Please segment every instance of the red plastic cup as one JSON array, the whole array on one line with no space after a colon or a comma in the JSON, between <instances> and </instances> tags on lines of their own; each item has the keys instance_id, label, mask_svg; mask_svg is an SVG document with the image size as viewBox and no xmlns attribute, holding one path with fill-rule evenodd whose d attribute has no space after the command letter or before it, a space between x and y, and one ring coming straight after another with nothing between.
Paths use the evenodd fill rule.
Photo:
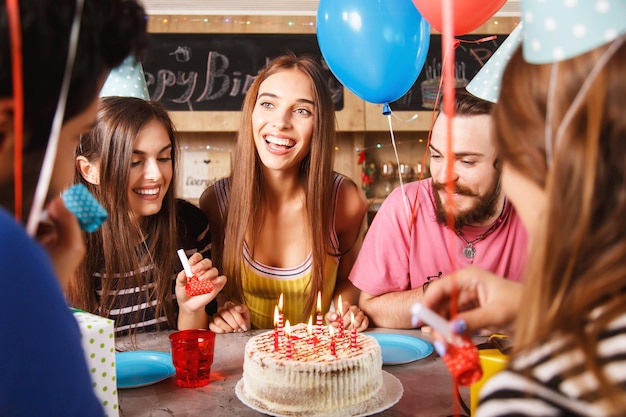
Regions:
<instances>
[{"instance_id":1,"label":"red plastic cup","mask_svg":"<svg viewBox=\"0 0 626 417\"><path fill-rule=\"evenodd\" d=\"M210 380L210 371L214 356L215 333L209 330L181 330L170 335L171 349L173 364L176 370L176 383L182 387L199 387L207 385Z\"/></svg>"}]
</instances>

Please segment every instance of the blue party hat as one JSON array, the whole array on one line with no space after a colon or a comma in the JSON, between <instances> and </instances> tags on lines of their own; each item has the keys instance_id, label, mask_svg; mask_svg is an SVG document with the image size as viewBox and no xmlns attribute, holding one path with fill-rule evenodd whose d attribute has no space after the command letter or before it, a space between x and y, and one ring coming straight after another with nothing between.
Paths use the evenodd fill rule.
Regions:
<instances>
[{"instance_id":1,"label":"blue party hat","mask_svg":"<svg viewBox=\"0 0 626 417\"><path fill-rule=\"evenodd\" d=\"M562 61L590 51L614 40L626 32L626 0L522 0L520 5L522 18L524 25L523 54L526 61L533 64L542 64Z\"/></svg>"},{"instance_id":2,"label":"blue party hat","mask_svg":"<svg viewBox=\"0 0 626 417\"><path fill-rule=\"evenodd\" d=\"M100 93L100 97L114 96L131 97L135 97L150 101L150 98L146 83L144 74L141 63L133 56L128 56L121 65L111 71Z\"/></svg>"},{"instance_id":3,"label":"blue party hat","mask_svg":"<svg viewBox=\"0 0 626 417\"><path fill-rule=\"evenodd\" d=\"M473 95L484 100L496 103L500 92L501 79L505 68L512 55L517 49L522 42L523 34L523 23L519 23L503 43L474 77L466 87L466 90Z\"/></svg>"}]
</instances>

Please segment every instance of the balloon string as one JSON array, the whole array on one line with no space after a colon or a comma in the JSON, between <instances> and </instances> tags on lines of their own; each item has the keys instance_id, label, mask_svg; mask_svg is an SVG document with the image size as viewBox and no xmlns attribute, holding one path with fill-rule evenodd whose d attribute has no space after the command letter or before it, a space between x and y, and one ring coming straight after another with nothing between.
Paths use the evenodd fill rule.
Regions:
<instances>
[{"instance_id":1,"label":"balloon string","mask_svg":"<svg viewBox=\"0 0 626 417\"><path fill-rule=\"evenodd\" d=\"M409 227L411 227L411 223L410 223L412 219L410 205L406 193L402 176L398 169L398 174L402 196L403 203L405 208L405 213L407 217L407 221L409 222ZM398 153L392 124L391 115L391 111L387 116L390 132L391 140L397 165L399 168L400 165Z\"/></svg>"},{"instance_id":2,"label":"balloon string","mask_svg":"<svg viewBox=\"0 0 626 417\"><path fill-rule=\"evenodd\" d=\"M453 0L443 0L442 7L443 26L442 39L442 45L444 56L447 56L448 52L452 52L451 57L443 63L444 97L444 112L447 117L447 131L446 180L446 201L444 205L446 208L446 220L449 228L454 231L454 219L451 207L452 203L452 195L455 186L452 182L453 166L455 159L452 152L453 134L452 130L455 113L455 92L454 88L455 80L454 68L455 64L454 44L455 40L453 35L454 16ZM450 277L451 282L450 315L453 320L457 314L458 290L456 280L456 274L452 273ZM460 409L458 399L453 395L453 415L459 415ZM451 260L453 259L451 248L454 244L448 244L448 253ZM453 388L457 389L455 380L453 377Z\"/></svg>"},{"instance_id":3,"label":"balloon string","mask_svg":"<svg viewBox=\"0 0 626 417\"><path fill-rule=\"evenodd\" d=\"M424 153L423 162L423 166L426 166L428 150L430 146L433 127L437 117L443 82L444 77L440 77L439 83L432 112L431 113L431 120L429 128L427 137L426 146L427 152ZM414 225L418 207L419 187L418 191L415 196L413 203L411 206L412 210L411 211L410 228L409 230L411 233L413 225ZM448 57L447 49L443 55L443 64L444 68ZM420 174L419 180L423 179L423 175L424 169Z\"/></svg>"},{"instance_id":4,"label":"balloon string","mask_svg":"<svg viewBox=\"0 0 626 417\"><path fill-rule=\"evenodd\" d=\"M497 39L497 35L492 35L490 36L484 37L476 40L456 39L455 45L455 49L458 45L458 43L473 43L475 44L489 41Z\"/></svg>"},{"instance_id":5,"label":"balloon string","mask_svg":"<svg viewBox=\"0 0 626 417\"><path fill-rule=\"evenodd\" d=\"M455 160L453 152L453 124L455 116L455 103L456 99L454 77L455 58L454 49L459 44L453 35L454 31L453 29L454 17L452 0L444 0L442 15L444 25L442 35L442 47L445 58L443 62L442 76L443 84L443 107L446 118L446 181L445 188L446 196L444 204L446 211L446 222L448 227L454 231L454 216L452 207L453 203L452 196L455 190L452 180L454 172L454 166ZM456 282L452 273L452 286L450 312L451 318L455 317L457 312L456 303ZM453 244L448 244L448 250L449 256L452 264L454 260L452 248Z\"/></svg>"},{"instance_id":6,"label":"balloon string","mask_svg":"<svg viewBox=\"0 0 626 417\"><path fill-rule=\"evenodd\" d=\"M18 0L8 0L6 4L9 23L11 42L13 94L14 142L14 215L17 221L21 221L22 217L23 185L23 151L24 103L23 80L23 64L21 52L22 50L21 21Z\"/></svg>"},{"instance_id":7,"label":"balloon string","mask_svg":"<svg viewBox=\"0 0 626 417\"><path fill-rule=\"evenodd\" d=\"M30 236L35 236L49 187L54 165L56 158L59 139L65 112L65 108L67 100L76 53L80 29L80 25L84 3L84 0L77 0L70 35L67 59L57 106L54 116L44 159L35 191L35 193L27 224L27 231Z\"/></svg>"},{"instance_id":8,"label":"balloon string","mask_svg":"<svg viewBox=\"0 0 626 417\"><path fill-rule=\"evenodd\" d=\"M414 114L410 117L406 119L401 118L398 116L397 116L395 112L391 111L391 116L402 122L406 122L407 123L412 121L418 118L420 116L416 113Z\"/></svg>"},{"instance_id":9,"label":"balloon string","mask_svg":"<svg viewBox=\"0 0 626 417\"><path fill-rule=\"evenodd\" d=\"M594 66L581 86L573 100L569 106L558 127L554 139L554 144L550 149L558 148L560 143L565 135L565 132L575 114L584 102L588 93L600 72L611 58L626 41L626 35L623 35L617 39L607 48L599 59L595 62ZM556 76L558 73L558 69L553 70L554 80L551 76L550 83L553 84L559 83ZM552 119L547 123L552 125ZM549 167L551 160L548 160ZM557 65L553 64L554 69Z\"/></svg>"},{"instance_id":10,"label":"balloon string","mask_svg":"<svg viewBox=\"0 0 626 417\"><path fill-rule=\"evenodd\" d=\"M558 71L559 63L555 62L551 68L548 90L546 112L546 123L544 133L546 159L547 167L550 168L552 160L552 134L553 118L552 111L556 95L556 90L557 84L556 80Z\"/></svg>"}]
</instances>

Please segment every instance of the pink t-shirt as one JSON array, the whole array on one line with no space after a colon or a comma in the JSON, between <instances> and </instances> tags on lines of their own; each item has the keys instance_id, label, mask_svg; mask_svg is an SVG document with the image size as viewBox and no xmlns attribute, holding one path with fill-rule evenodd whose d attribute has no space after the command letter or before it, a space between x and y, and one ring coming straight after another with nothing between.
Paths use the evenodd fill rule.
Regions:
<instances>
[{"instance_id":1,"label":"pink t-shirt","mask_svg":"<svg viewBox=\"0 0 626 417\"><path fill-rule=\"evenodd\" d=\"M412 205L417 204L415 223L410 229L400 187L396 188L383 202L368 231L349 278L360 290L375 296L390 292L401 291L419 287L430 277L448 274L472 264L506 278L516 281L521 280L527 258L527 233L520 219L511 204L507 200L503 214L503 222L482 240L474 243L475 257L469 260L462 253L467 244L453 230L437 222L433 197L432 178L405 184L405 190L408 200ZM465 226L461 231L470 242L490 228Z\"/></svg>"}]
</instances>

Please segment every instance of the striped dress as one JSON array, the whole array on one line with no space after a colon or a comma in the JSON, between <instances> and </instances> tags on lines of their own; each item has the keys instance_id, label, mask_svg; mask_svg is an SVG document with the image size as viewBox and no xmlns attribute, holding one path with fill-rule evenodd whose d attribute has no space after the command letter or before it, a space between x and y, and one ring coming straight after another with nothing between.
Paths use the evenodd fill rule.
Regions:
<instances>
[{"instance_id":1,"label":"striped dress","mask_svg":"<svg viewBox=\"0 0 626 417\"><path fill-rule=\"evenodd\" d=\"M167 318L163 315L155 318L155 311L156 301L154 292L155 284L151 279L151 272L154 268L153 263L148 263L139 270L118 274L111 278L104 276L99 273L94 274L95 287L98 299L102 296L102 279L127 280L128 284L119 292L116 303L107 316L115 321L115 330L118 335L128 334L133 327L139 332L154 331L158 329L168 329ZM188 257L197 252L202 253L205 258L210 256L211 245L208 221L201 210L189 202L182 200L177 200L177 226L179 247L184 248ZM181 268L178 260L172 267L172 276L171 296L174 301L174 307L177 312L179 307L176 302L175 287L176 277ZM141 288L137 287L135 277L137 273L144 275L145 284ZM212 314L216 311L216 301L212 301L206 308L207 313ZM142 241L137 250L145 256L146 250ZM114 296L116 291L112 291L108 296ZM138 313L139 319L135 319Z\"/></svg>"},{"instance_id":2,"label":"striped dress","mask_svg":"<svg viewBox=\"0 0 626 417\"><path fill-rule=\"evenodd\" d=\"M245 302L250 310L252 327L264 329L274 327L273 318L274 309L282 293L284 298L283 312L286 319L292 324L307 321L311 314L315 324L315 311L307 312L303 311L308 296L307 289L311 278L312 258L311 254L299 265L289 268L278 268L263 264L252 258L248 245L244 243L242 265L243 276L241 278ZM335 211L338 193L341 184L345 177L336 173L333 182L332 207L330 231L331 243L334 254L329 254L326 260L322 296L322 312L329 311L336 282L339 259L339 244L335 227ZM230 192L230 178L225 178L215 182L215 191L221 216L223 220L227 208Z\"/></svg>"},{"instance_id":3,"label":"striped dress","mask_svg":"<svg viewBox=\"0 0 626 417\"><path fill-rule=\"evenodd\" d=\"M626 410L621 410L617 413L609 413L598 386L598 381L583 363L584 357L582 351L571 343L571 339L567 336L559 335L539 344L533 349L520 355L503 371L497 374L487 381L480 393L481 400L475 415L480 417L497 416L591 416L596 417L617 415L626 416ZM597 351L603 370L616 387L626 396L626 312L610 323L600 336Z\"/></svg>"}]
</instances>

